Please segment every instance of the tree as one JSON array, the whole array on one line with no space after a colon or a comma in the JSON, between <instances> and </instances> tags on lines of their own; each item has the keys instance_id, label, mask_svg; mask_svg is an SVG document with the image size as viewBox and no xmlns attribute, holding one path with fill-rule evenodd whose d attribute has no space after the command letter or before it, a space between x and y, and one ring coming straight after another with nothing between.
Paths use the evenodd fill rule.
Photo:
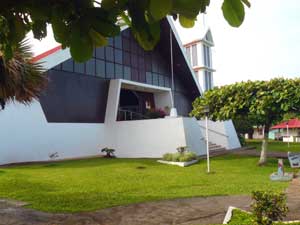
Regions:
<instances>
[{"instance_id":1,"label":"tree","mask_svg":"<svg viewBox=\"0 0 300 225\"><path fill-rule=\"evenodd\" d=\"M0 103L1 109L4 109L6 102L13 101L17 101L24 104L28 104L34 99L38 99L38 98L45 87L47 83L47 79L43 72L41 64L32 62L32 54L30 51L30 46L26 40L17 44L16 48L11 59L7 61L3 56L0 50Z\"/></svg>"},{"instance_id":2,"label":"tree","mask_svg":"<svg viewBox=\"0 0 300 225\"><path fill-rule=\"evenodd\" d=\"M205 12L210 3L210 0L104 0L100 1L94 0L25 0L21 1L15 0L3 0L0 4L0 50L6 60L11 59L14 51L18 48L18 43L23 40L27 32L32 31L36 39L43 39L47 34L46 24L51 24L53 29L54 37L57 42L62 44L62 48L70 47L70 51L74 60L81 62L85 61L92 57L93 48L106 45L108 37L112 37L119 34L121 26L125 23L131 27L134 36L139 43L145 50L152 50L160 38L160 22L166 15L170 15L175 18L179 17L180 24L185 27L192 27L198 14ZM244 9L244 5L250 7L249 0L223 0L222 10L225 18L231 26L238 27L243 22L245 13Z\"/></svg>"},{"instance_id":3,"label":"tree","mask_svg":"<svg viewBox=\"0 0 300 225\"><path fill-rule=\"evenodd\" d=\"M262 144L261 156L259 161L259 165L262 165L266 163L266 156L269 128L275 123L282 120L283 116L288 112L300 112L300 89L298 88L300 84L300 79L289 79L278 78L268 81L251 81L236 83L211 90L206 92L202 98L198 98L194 101L191 115L200 118L205 116L203 112L204 107L207 106L210 108L210 119L215 120L225 120L234 119L251 115L256 125L263 125L265 131L265 135Z\"/></svg>"}]
</instances>

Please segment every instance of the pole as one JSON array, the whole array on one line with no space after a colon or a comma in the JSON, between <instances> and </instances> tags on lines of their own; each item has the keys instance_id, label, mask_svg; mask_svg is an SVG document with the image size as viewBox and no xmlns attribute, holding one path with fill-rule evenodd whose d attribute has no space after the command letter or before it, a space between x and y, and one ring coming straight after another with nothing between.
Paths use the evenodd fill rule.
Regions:
<instances>
[{"instance_id":1,"label":"pole","mask_svg":"<svg viewBox=\"0 0 300 225\"><path fill-rule=\"evenodd\" d=\"M288 147L290 147L290 140L289 131L289 127L287 123L287 131L288 143Z\"/></svg>"},{"instance_id":2,"label":"pole","mask_svg":"<svg viewBox=\"0 0 300 225\"><path fill-rule=\"evenodd\" d=\"M171 79L172 85L171 83L172 87L172 108L174 108L174 75L173 60L173 47L172 34L172 30L170 27L170 55L171 71Z\"/></svg>"},{"instance_id":3,"label":"pole","mask_svg":"<svg viewBox=\"0 0 300 225\"><path fill-rule=\"evenodd\" d=\"M206 114L206 146L207 150L206 148L207 152L207 172L210 173L210 163L209 150L209 146L208 131L208 117Z\"/></svg>"}]
</instances>

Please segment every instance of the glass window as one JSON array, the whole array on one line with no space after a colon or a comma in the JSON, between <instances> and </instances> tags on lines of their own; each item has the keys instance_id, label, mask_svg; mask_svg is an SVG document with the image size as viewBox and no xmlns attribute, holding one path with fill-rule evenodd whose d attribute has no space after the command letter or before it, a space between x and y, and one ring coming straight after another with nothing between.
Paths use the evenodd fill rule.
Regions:
<instances>
[{"instance_id":1,"label":"glass window","mask_svg":"<svg viewBox=\"0 0 300 225\"><path fill-rule=\"evenodd\" d=\"M159 75L155 73L153 73L153 85L157 85L158 87L159 83Z\"/></svg>"},{"instance_id":2,"label":"glass window","mask_svg":"<svg viewBox=\"0 0 300 225\"><path fill-rule=\"evenodd\" d=\"M114 75L115 73L114 68L114 64L112 63L106 62L106 78L112 78L116 77Z\"/></svg>"},{"instance_id":3,"label":"glass window","mask_svg":"<svg viewBox=\"0 0 300 225\"><path fill-rule=\"evenodd\" d=\"M120 64L124 63L123 62L123 55L121 50L115 49L114 48L115 62L116 62Z\"/></svg>"},{"instance_id":4,"label":"glass window","mask_svg":"<svg viewBox=\"0 0 300 225\"><path fill-rule=\"evenodd\" d=\"M102 77L105 78L105 62L102 60L96 60L96 76Z\"/></svg>"},{"instance_id":5,"label":"glass window","mask_svg":"<svg viewBox=\"0 0 300 225\"><path fill-rule=\"evenodd\" d=\"M211 67L210 53L210 49L211 48L207 47L207 66L210 67Z\"/></svg>"},{"instance_id":6,"label":"glass window","mask_svg":"<svg viewBox=\"0 0 300 225\"><path fill-rule=\"evenodd\" d=\"M137 53L138 49L137 44L135 41L131 41L131 53L133 53L137 54L138 52Z\"/></svg>"},{"instance_id":7,"label":"glass window","mask_svg":"<svg viewBox=\"0 0 300 225\"><path fill-rule=\"evenodd\" d=\"M109 61L113 62L114 60L114 55L113 48L111 47L105 47L105 52L106 60Z\"/></svg>"},{"instance_id":8,"label":"glass window","mask_svg":"<svg viewBox=\"0 0 300 225\"><path fill-rule=\"evenodd\" d=\"M170 80L170 77L165 77L165 87L171 87L170 82L171 84Z\"/></svg>"},{"instance_id":9,"label":"glass window","mask_svg":"<svg viewBox=\"0 0 300 225\"><path fill-rule=\"evenodd\" d=\"M86 64L86 73L89 75L95 75L95 59L91 59L87 61Z\"/></svg>"},{"instance_id":10,"label":"glass window","mask_svg":"<svg viewBox=\"0 0 300 225\"><path fill-rule=\"evenodd\" d=\"M132 71L131 76L132 74L131 79L134 81L138 81L139 80L139 76L138 71L137 69L132 69Z\"/></svg>"},{"instance_id":11,"label":"glass window","mask_svg":"<svg viewBox=\"0 0 300 225\"><path fill-rule=\"evenodd\" d=\"M70 72L73 72L73 60L71 59L68 60L62 63L62 70Z\"/></svg>"},{"instance_id":12,"label":"glass window","mask_svg":"<svg viewBox=\"0 0 300 225\"><path fill-rule=\"evenodd\" d=\"M139 70L139 81L144 83L145 81L146 83L146 75L144 70Z\"/></svg>"},{"instance_id":13,"label":"glass window","mask_svg":"<svg viewBox=\"0 0 300 225\"><path fill-rule=\"evenodd\" d=\"M152 73L150 72L146 72L146 83L148 84L152 84Z\"/></svg>"},{"instance_id":14,"label":"glass window","mask_svg":"<svg viewBox=\"0 0 300 225\"><path fill-rule=\"evenodd\" d=\"M191 54L190 47L187 47L186 50L187 58L190 63L191 63Z\"/></svg>"},{"instance_id":15,"label":"glass window","mask_svg":"<svg viewBox=\"0 0 300 225\"><path fill-rule=\"evenodd\" d=\"M145 67L145 64L144 57L140 56L138 56L138 67L142 69L146 68Z\"/></svg>"},{"instance_id":16,"label":"glass window","mask_svg":"<svg viewBox=\"0 0 300 225\"><path fill-rule=\"evenodd\" d=\"M157 73L158 71L158 67L157 63L155 59L152 59L152 72Z\"/></svg>"},{"instance_id":17,"label":"glass window","mask_svg":"<svg viewBox=\"0 0 300 225\"><path fill-rule=\"evenodd\" d=\"M193 66L197 66L198 64L197 60L198 61L197 49L197 45L193 45L192 48L192 62L193 60L192 64Z\"/></svg>"},{"instance_id":18,"label":"glass window","mask_svg":"<svg viewBox=\"0 0 300 225\"><path fill-rule=\"evenodd\" d=\"M159 75L159 86L164 86L164 76L163 75Z\"/></svg>"},{"instance_id":19,"label":"glass window","mask_svg":"<svg viewBox=\"0 0 300 225\"><path fill-rule=\"evenodd\" d=\"M104 52L105 54L105 47L100 47L96 49L96 58L103 59L105 59L104 54L105 56Z\"/></svg>"},{"instance_id":20,"label":"glass window","mask_svg":"<svg viewBox=\"0 0 300 225\"><path fill-rule=\"evenodd\" d=\"M114 39L115 43L113 44L115 44L115 48L123 49L122 48L122 40L121 36L116 36Z\"/></svg>"},{"instance_id":21,"label":"glass window","mask_svg":"<svg viewBox=\"0 0 300 225\"><path fill-rule=\"evenodd\" d=\"M131 66L134 67L138 67L138 56L135 54L131 54Z\"/></svg>"},{"instance_id":22,"label":"glass window","mask_svg":"<svg viewBox=\"0 0 300 225\"><path fill-rule=\"evenodd\" d=\"M123 66L118 64L115 64L115 72L116 78L122 79L123 77Z\"/></svg>"},{"instance_id":23,"label":"glass window","mask_svg":"<svg viewBox=\"0 0 300 225\"><path fill-rule=\"evenodd\" d=\"M127 51L130 51L130 40L126 38L123 38L123 49Z\"/></svg>"},{"instance_id":24,"label":"glass window","mask_svg":"<svg viewBox=\"0 0 300 225\"><path fill-rule=\"evenodd\" d=\"M131 68L127 66L124 66L124 79L131 80Z\"/></svg>"},{"instance_id":25,"label":"glass window","mask_svg":"<svg viewBox=\"0 0 300 225\"><path fill-rule=\"evenodd\" d=\"M123 52L123 59L124 65L126 65L130 66L131 64L130 57L130 53L126 52Z\"/></svg>"},{"instance_id":26,"label":"glass window","mask_svg":"<svg viewBox=\"0 0 300 225\"><path fill-rule=\"evenodd\" d=\"M57 70L61 70L62 66L62 64L58 64L58 65L53 68L53 69Z\"/></svg>"}]
</instances>

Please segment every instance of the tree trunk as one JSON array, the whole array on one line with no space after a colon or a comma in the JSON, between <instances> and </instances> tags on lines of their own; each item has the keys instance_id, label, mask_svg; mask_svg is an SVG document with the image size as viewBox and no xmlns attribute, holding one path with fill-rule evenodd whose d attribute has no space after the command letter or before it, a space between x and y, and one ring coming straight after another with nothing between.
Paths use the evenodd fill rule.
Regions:
<instances>
[{"instance_id":1,"label":"tree trunk","mask_svg":"<svg viewBox=\"0 0 300 225\"><path fill-rule=\"evenodd\" d=\"M261 150L260 159L258 163L259 166L262 166L266 164L267 160L267 156L268 140L269 126L264 126L264 137L262 142L262 146Z\"/></svg>"}]
</instances>

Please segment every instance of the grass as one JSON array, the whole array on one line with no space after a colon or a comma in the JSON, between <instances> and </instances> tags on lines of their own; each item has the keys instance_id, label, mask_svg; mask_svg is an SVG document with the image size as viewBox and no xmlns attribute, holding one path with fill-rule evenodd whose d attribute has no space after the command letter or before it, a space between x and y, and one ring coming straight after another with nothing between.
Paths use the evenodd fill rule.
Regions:
<instances>
[{"instance_id":1,"label":"grass","mask_svg":"<svg viewBox=\"0 0 300 225\"><path fill-rule=\"evenodd\" d=\"M257 167L258 158L241 156L228 155L222 157L212 158L211 167L214 173L206 174L206 160L202 160L197 164L184 168L157 163L155 159L111 159L99 158L34 165L0 168L0 198L16 199L30 203L28 207L44 211L55 212L68 212L91 211L98 209L134 203L167 199L203 196L249 194L254 190L284 190L289 183L270 183L269 178L270 173L276 170L277 160L270 159L268 164L264 167Z\"/></svg>"},{"instance_id":2,"label":"grass","mask_svg":"<svg viewBox=\"0 0 300 225\"><path fill-rule=\"evenodd\" d=\"M300 143L290 143L290 147L287 146L289 145L285 142L279 141L269 140L268 145L268 149L269 151L286 152L290 151L291 152L299 152L300 154ZM246 145L248 146L255 147L259 152L261 149L261 144L262 140L253 139L253 140L248 139L247 141L246 139Z\"/></svg>"}]
</instances>

